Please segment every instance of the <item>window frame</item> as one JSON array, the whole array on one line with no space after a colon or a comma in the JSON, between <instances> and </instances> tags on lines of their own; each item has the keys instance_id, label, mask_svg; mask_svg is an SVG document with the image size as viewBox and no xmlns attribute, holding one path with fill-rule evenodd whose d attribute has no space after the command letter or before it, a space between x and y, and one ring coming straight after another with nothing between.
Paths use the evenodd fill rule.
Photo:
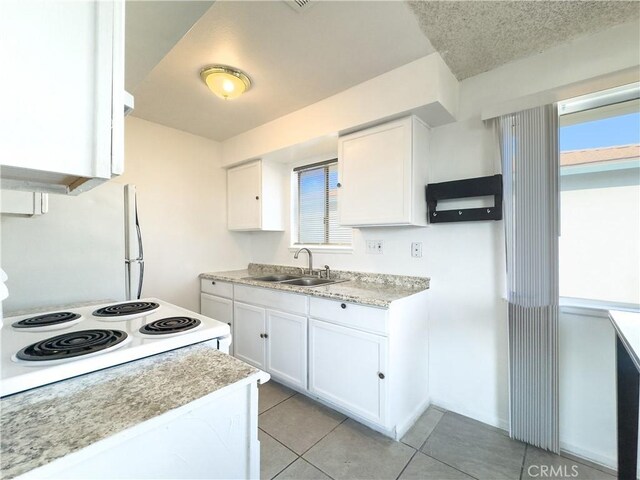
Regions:
<instances>
[{"instance_id":1,"label":"window frame","mask_svg":"<svg viewBox=\"0 0 640 480\"><path fill-rule=\"evenodd\" d=\"M312 251L316 252L339 253L353 253L353 230L350 244L330 244L326 243L320 244L299 242L300 215L299 202L300 188L299 181L300 177L298 172L323 166L327 167L334 164L338 164L338 159L334 156L327 158L318 158L313 161L308 160L296 163L291 165L291 186L290 190L291 194L290 202L291 206L291 216L290 220L291 230L290 241L288 249L294 252L302 248L308 248ZM325 176L325 192L328 188L328 167ZM325 238L328 233L328 216L326 216L325 225Z\"/></svg>"},{"instance_id":2,"label":"window frame","mask_svg":"<svg viewBox=\"0 0 640 480\"><path fill-rule=\"evenodd\" d=\"M603 91L595 92L570 99L558 102L558 142L560 138L560 131L562 127L568 125L562 125L562 117L591 111L639 100L640 96L640 82L636 82ZM575 297L559 295L560 310L566 313L574 313L588 315L593 315L597 312L609 310L640 311L640 304L630 303L613 300L579 297ZM595 166L565 166L559 165L558 172L558 177L569 176L576 174L609 171L627 167L632 164L637 165L638 160L634 160L617 162L613 169L610 164L605 170L601 165ZM561 228L561 209L558 213L558 221ZM562 195L563 189L559 184L558 195ZM558 143L558 152L562 153ZM560 250L559 250L558 262L560 262ZM562 209L562 201L558 207Z\"/></svg>"}]
</instances>

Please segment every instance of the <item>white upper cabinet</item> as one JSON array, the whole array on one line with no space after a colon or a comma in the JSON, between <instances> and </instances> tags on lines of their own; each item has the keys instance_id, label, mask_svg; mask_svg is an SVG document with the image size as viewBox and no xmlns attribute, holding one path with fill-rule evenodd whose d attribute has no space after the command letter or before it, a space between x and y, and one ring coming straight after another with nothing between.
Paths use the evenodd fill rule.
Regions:
<instances>
[{"instance_id":1,"label":"white upper cabinet","mask_svg":"<svg viewBox=\"0 0 640 480\"><path fill-rule=\"evenodd\" d=\"M123 172L124 106L124 2L120 0L110 1L84 1L78 2L9 0L0 4L0 29L3 39L0 43L0 56L3 60L3 85L2 106L4 114L0 118L0 160L3 188L76 194L89 189Z\"/></svg>"},{"instance_id":2,"label":"white upper cabinet","mask_svg":"<svg viewBox=\"0 0 640 480\"><path fill-rule=\"evenodd\" d=\"M341 225L358 227L369 226L417 225L427 225L427 209L425 197L425 188L427 181L428 127L416 117L411 116L340 137L338 146L339 152L339 181L338 198L339 220Z\"/></svg>"},{"instance_id":3,"label":"white upper cabinet","mask_svg":"<svg viewBox=\"0 0 640 480\"><path fill-rule=\"evenodd\" d=\"M276 231L284 230L283 194L285 188L281 166L277 164L270 164L259 159L227 170L227 198L228 230L251 231L267 230Z\"/></svg>"}]
</instances>

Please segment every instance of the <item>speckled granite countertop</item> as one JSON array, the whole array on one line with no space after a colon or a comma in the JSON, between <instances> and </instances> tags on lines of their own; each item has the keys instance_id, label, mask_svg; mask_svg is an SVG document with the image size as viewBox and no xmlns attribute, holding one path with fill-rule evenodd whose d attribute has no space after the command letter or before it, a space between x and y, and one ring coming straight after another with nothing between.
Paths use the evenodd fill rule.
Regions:
<instances>
[{"instance_id":1,"label":"speckled granite countertop","mask_svg":"<svg viewBox=\"0 0 640 480\"><path fill-rule=\"evenodd\" d=\"M209 272L200 274L200 278L274 289L313 296L338 300L375 307L388 308L392 302L425 290L429 288L430 279L426 277L403 276L345 271L331 271L331 278L348 281L328 285L308 287L257 281L251 278L276 273L302 274L300 268L287 266L256 264L249 264L248 269L222 272Z\"/></svg>"},{"instance_id":2,"label":"speckled granite countertop","mask_svg":"<svg viewBox=\"0 0 640 480\"><path fill-rule=\"evenodd\" d=\"M0 478L12 478L83 448L95 442L186 404L260 372L247 364L201 343L77 377L6 397L0 401L1 417Z\"/></svg>"}]
</instances>

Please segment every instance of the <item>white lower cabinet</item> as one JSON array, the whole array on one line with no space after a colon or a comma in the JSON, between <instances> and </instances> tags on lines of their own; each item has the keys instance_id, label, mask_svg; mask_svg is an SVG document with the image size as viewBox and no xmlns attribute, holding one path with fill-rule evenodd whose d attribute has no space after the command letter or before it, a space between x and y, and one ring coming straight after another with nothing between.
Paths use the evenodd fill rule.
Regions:
<instances>
[{"instance_id":1,"label":"white lower cabinet","mask_svg":"<svg viewBox=\"0 0 640 480\"><path fill-rule=\"evenodd\" d=\"M391 437L400 439L429 405L428 372L427 290L396 300L386 309L337 300L250 286L202 280L202 313L223 320L232 308L233 348L234 356L271 374L273 379L315 398Z\"/></svg>"},{"instance_id":2,"label":"white lower cabinet","mask_svg":"<svg viewBox=\"0 0 640 480\"><path fill-rule=\"evenodd\" d=\"M200 313L213 319L226 323L231 327L232 341L230 347L229 354L234 355L234 344L233 307L233 301L230 299L217 296L205 293L201 293L201 306Z\"/></svg>"},{"instance_id":3,"label":"white lower cabinet","mask_svg":"<svg viewBox=\"0 0 640 480\"><path fill-rule=\"evenodd\" d=\"M315 319L309 319L309 391L324 399L344 408L365 419L381 425L386 425L386 390L387 338Z\"/></svg>"},{"instance_id":4,"label":"white lower cabinet","mask_svg":"<svg viewBox=\"0 0 640 480\"><path fill-rule=\"evenodd\" d=\"M234 306L235 328L234 327L235 339L234 356L265 371L265 340L264 336L266 332L266 310L263 308L238 302L234 302Z\"/></svg>"},{"instance_id":5,"label":"white lower cabinet","mask_svg":"<svg viewBox=\"0 0 640 480\"><path fill-rule=\"evenodd\" d=\"M240 359L270 373L275 378L304 389L307 389L307 318L303 316L272 310L235 301L234 309L235 317L235 356Z\"/></svg>"},{"instance_id":6,"label":"white lower cabinet","mask_svg":"<svg viewBox=\"0 0 640 480\"><path fill-rule=\"evenodd\" d=\"M267 330L266 369L274 378L278 378L304 389L307 389L307 317L271 310L267 310Z\"/></svg>"}]
</instances>

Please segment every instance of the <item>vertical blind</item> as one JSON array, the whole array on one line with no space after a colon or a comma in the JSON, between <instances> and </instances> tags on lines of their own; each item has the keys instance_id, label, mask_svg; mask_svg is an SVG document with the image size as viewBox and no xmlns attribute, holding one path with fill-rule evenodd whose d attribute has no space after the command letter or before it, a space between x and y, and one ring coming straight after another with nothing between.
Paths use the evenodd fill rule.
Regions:
<instances>
[{"instance_id":1,"label":"vertical blind","mask_svg":"<svg viewBox=\"0 0 640 480\"><path fill-rule=\"evenodd\" d=\"M334 245L351 245L351 228L339 226L337 215L337 188L338 178L337 159L304 167L296 168L298 191L298 234L297 243L301 244Z\"/></svg>"},{"instance_id":2,"label":"vertical blind","mask_svg":"<svg viewBox=\"0 0 640 480\"><path fill-rule=\"evenodd\" d=\"M504 185L505 229L509 324L510 426L511 437L555 452L559 452L558 345L559 287L558 276L559 160L557 108L553 105L546 105L500 117L497 121Z\"/></svg>"}]
</instances>

